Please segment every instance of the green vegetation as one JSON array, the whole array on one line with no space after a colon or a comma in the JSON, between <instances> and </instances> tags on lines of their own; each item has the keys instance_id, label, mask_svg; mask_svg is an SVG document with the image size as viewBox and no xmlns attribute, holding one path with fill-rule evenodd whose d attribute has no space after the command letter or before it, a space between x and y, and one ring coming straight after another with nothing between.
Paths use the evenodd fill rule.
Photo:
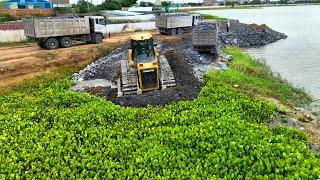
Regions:
<instances>
[{"instance_id":1,"label":"green vegetation","mask_svg":"<svg viewBox=\"0 0 320 180\"><path fill-rule=\"evenodd\" d=\"M256 62L235 48L229 48L225 51L234 55L235 59L226 72L211 72L205 76L206 85L202 90L198 98L194 100L172 104L165 107L129 108L119 106L103 99L84 93L74 92L70 90L71 83L70 78L72 72L49 74L36 81L22 85L16 90L4 92L0 99L0 179L31 178L43 179L49 177L56 179L93 178L118 178L136 177L157 178L164 177L169 178L200 177L206 178L251 179L274 179L293 178L312 179L320 178L320 156L311 152L308 146L308 139L304 133L291 129L279 127L271 129L261 123L270 121L274 118L275 105L262 99L251 96L252 91L247 95L232 88L224 81L229 76L231 82L237 82L242 87L249 87L250 79L266 95L270 95L265 91L269 86L257 83L257 78L268 83L272 78L271 73L263 65ZM273 87L276 94L285 94L289 92L275 81L277 86ZM251 77L247 82L234 76L242 74L241 78ZM284 93L277 93L284 89Z\"/></svg>"},{"instance_id":2,"label":"green vegetation","mask_svg":"<svg viewBox=\"0 0 320 180\"><path fill-rule=\"evenodd\" d=\"M204 19L213 20L227 20L227 18L224 18L217 16L206 14L201 14L201 15Z\"/></svg>"},{"instance_id":3,"label":"green vegetation","mask_svg":"<svg viewBox=\"0 0 320 180\"><path fill-rule=\"evenodd\" d=\"M88 2L89 1L84 1L82 0L72 7L77 10L75 11L78 13L97 13L102 10L121 10L123 6L124 7L130 7L136 4L136 0L116 0L106 1L99 5L95 6L95 5ZM64 9L64 11L71 12L73 11L70 9L68 10ZM63 11L57 9L58 11L56 12Z\"/></svg>"},{"instance_id":4,"label":"green vegetation","mask_svg":"<svg viewBox=\"0 0 320 180\"><path fill-rule=\"evenodd\" d=\"M0 42L0 47L7 47L18 46L27 45L31 43L34 43L35 41L31 39L27 39L22 41L16 42Z\"/></svg>"},{"instance_id":5,"label":"green vegetation","mask_svg":"<svg viewBox=\"0 0 320 180\"><path fill-rule=\"evenodd\" d=\"M230 47L225 49L226 54L231 54L234 56L234 60L229 66L228 71L224 72L214 71L207 74L211 77L215 82L223 84L232 88L234 85L238 85L237 89L244 93L254 96L258 95L259 96L269 97L279 100L287 105L292 106L297 106L303 104L310 103L312 99L302 89L294 88L285 81L278 77L273 76L271 70L263 63L255 60L247 54L242 52L239 48L234 47Z\"/></svg>"},{"instance_id":6,"label":"green vegetation","mask_svg":"<svg viewBox=\"0 0 320 180\"><path fill-rule=\"evenodd\" d=\"M0 1L0 9L4 9L5 7L6 1Z\"/></svg>"},{"instance_id":7,"label":"green vegetation","mask_svg":"<svg viewBox=\"0 0 320 180\"><path fill-rule=\"evenodd\" d=\"M36 57L44 61L48 61L56 59L58 55L57 53L53 52L47 53L49 52L44 52L46 53L39 53L35 54L35 58Z\"/></svg>"},{"instance_id":8,"label":"green vegetation","mask_svg":"<svg viewBox=\"0 0 320 180\"><path fill-rule=\"evenodd\" d=\"M5 14L1 14L0 12L0 23L11 21L13 21L18 20L13 16Z\"/></svg>"}]
</instances>

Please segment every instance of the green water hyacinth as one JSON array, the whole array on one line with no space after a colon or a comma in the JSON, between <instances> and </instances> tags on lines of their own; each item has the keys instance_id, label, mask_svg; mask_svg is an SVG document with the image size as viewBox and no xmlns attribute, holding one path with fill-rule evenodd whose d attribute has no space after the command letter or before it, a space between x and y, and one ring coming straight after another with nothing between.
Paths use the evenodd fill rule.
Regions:
<instances>
[{"instance_id":1,"label":"green water hyacinth","mask_svg":"<svg viewBox=\"0 0 320 180\"><path fill-rule=\"evenodd\" d=\"M269 102L234 89L218 81L209 73L205 78L206 84L197 99L176 103L162 107L130 108L119 106L103 99L84 93L74 92L70 90L71 83L68 76L63 77L50 77L22 90L6 93L0 97L0 179L86 179L90 178L105 179L201 179L218 179L222 178L231 179L315 179L320 178L320 162L319 155L310 151L308 138L304 133L288 128L278 127L271 129L262 123L271 121L274 117L275 105Z\"/></svg>"}]
</instances>

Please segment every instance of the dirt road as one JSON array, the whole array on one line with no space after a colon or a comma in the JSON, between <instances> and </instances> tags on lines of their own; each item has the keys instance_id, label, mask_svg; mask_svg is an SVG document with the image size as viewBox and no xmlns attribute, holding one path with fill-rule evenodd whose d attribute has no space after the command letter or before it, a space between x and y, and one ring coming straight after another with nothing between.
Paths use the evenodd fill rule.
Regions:
<instances>
[{"instance_id":1,"label":"dirt road","mask_svg":"<svg viewBox=\"0 0 320 180\"><path fill-rule=\"evenodd\" d=\"M23 81L23 80L31 78L41 74L44 72L56 69L60 66L65 65L79 65L89 63L102 53L108 49L108 47L114 47L119 46L123 43L127 41L132 34L130 33L124 33L115 35L110 38L104 40L103 44L94 45L96 44L81 44L75 45L70 48L61 48L54 50L48 50L40 49L35 43L22 46L4 47L0 49L0 91L5 87L14 85Z\"/></svg>"}]
</instances>

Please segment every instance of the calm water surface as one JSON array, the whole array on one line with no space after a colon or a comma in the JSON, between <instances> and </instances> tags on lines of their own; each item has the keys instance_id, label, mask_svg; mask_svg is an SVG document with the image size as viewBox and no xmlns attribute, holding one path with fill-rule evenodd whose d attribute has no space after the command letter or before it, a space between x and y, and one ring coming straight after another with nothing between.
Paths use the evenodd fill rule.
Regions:
<instances>
[{"instance_id":1,"label":"calm water surface","mask_svg":"<svg viewBox=\"0 0 320 180\"><path fill-rule=\"evenodd\" d=\"M225 10L216 10L198 11L202 13L211 14L234 19L238 19L242 22L249 23L266 24L273 29L284 33L288 35L287 39L279 41L275 43L258 48L253 48L247 49L248 52L259 59L264 59L274 72L280 73L281 77L286 79L296 86L303 88L316 99L320 99L320 6L298 6L296 7L271 7L260 9L247 9Z\"/></svg>"}]
</instances>

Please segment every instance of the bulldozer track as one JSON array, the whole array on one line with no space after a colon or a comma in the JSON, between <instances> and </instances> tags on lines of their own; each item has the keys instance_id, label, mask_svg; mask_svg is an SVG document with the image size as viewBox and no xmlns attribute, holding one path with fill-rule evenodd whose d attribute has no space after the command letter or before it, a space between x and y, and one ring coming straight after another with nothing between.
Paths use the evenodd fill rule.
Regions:
<instances>
[{"instance_id":1,"label":"bulldozer track","mask_svg":"<svg viewBox=\"0 0 320 180\"><path fill-rule=\"evenodd\" d=\"M172 70L167 60L164 55L160 55L159 58L160 75L160 79L161 87L164 88L175 86L176 86L176 81Z\"/></svg>"},{"instance_id":2,"label":"bulldozer track","mask_svg":"<svg viewBox=\"0 0 320 180\"><path fill-rule=\"evenodd\" d=\"M138 79L137 75L136 70L135 68L130 67L127 60L122 60L121 63L121 85L119 90L118 88L118 91L123 93L124 95L137 94L138 86Z\"/></svg>"},{"instance_id":3,"label":"bulldozer track","mask_svg":"<svg viewBox=\"0 0 320 180\"><path fill-rule=\"evenodd\" d=\"M119 82L118 80L118 96L127 95L138 94L138 79L137 72L136 68L132 67L130 67L127 60L122 60L121 63L121 78ZM158 60L160 73L160 82L162 89L169 87L177 86L173 71L172 70L168 61L164 55L160 55Z\"/></svg>"}]
</instances>

